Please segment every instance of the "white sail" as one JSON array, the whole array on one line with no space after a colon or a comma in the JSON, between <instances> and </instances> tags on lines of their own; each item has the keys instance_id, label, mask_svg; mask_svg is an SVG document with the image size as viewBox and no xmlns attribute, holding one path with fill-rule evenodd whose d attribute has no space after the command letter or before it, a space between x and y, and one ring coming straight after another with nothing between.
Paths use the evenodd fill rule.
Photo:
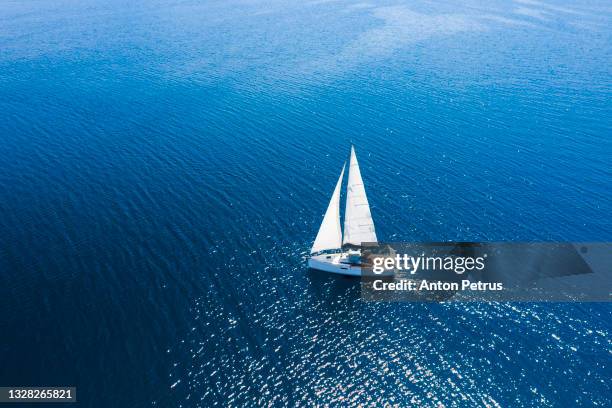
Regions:
<instances>
[{"instance_id":1,"label":"white sail","mask_svg":"<svg viewBox=\"0 0 612 408\"><path fill-rule=\"evenodd\" d=\"M354 147L351 147L351 153L349 169L344 230L344 244L360 245L364 242L377 242L377 239L371 214L363 182L355 153Z\"/></svg>"},{"instance_id":2,"label":"white sail","mask_svg":"<svg viewBox=\"0 0 612 408\"><path fill-rule=\"evenodd\" d=\"M324 250L341 248L342 244L342 233L340 223L340 215L339 211L340 207L340 192L345 168L345 164L344 164L326 212L310 253L315 253Z\"/></svg>"}]
</instances>

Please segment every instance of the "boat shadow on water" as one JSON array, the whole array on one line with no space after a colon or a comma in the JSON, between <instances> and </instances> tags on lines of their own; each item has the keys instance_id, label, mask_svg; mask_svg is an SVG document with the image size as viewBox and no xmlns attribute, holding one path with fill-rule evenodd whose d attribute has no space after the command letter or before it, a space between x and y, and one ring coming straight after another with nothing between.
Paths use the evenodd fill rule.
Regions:
<instances>
[{"instance_id":1,"label":"boat shadow on water","mask_svg":"<svg viewBox=\"0 0 612 408\"><path fill-rule=\"evenodd\" d=\"M308 288L309 293L317 300L331 304L339 304L338 299L343 299L342 305L348 305L359 301L361 294L361 281L360 277L336 274L320 271L316 269L308 268L306 276L309 283Z\"/></svg>"}]
</instances>

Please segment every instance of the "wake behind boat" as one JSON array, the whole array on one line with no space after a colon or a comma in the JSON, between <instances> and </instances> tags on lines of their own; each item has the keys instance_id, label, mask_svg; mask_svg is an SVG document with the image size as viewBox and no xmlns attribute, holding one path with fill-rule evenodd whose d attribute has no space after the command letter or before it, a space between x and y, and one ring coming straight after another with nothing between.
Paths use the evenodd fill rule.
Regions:
<instances>
[{"instance_id":1,"label":"wake behind boat","mask_svg":"<svg viewBox=\"0 0 612 408\"><path fill-rule=\"evenodd\" d=\"M377 239L369 205L354 148L352 145L349 165L344 226L344 234L342 233L340 215L340 192L346 164L344 164L319 230L311 250L311 255L307 263L310 268L327 272L355 276L361 276L361 249L362 243L376 243Z\"/></svg>"}]
</instances>

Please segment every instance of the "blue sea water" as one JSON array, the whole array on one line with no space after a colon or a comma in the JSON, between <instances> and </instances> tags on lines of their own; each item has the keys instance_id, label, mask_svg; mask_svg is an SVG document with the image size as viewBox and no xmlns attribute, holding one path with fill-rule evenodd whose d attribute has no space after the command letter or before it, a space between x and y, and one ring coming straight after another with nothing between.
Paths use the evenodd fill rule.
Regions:
<instances>
[{"instance_id":1,"label":"blue sea water","mask_svg":"<svg viewBox=\"0 0 612 408\"><path fill-rule=\"evenodd\" d=\"M0 385L75 385L80 407L303 405L496 406L610 406L612 391L611 307L607 304L397 304L361 302L355 282L307 272L305 260L351 142L355 144L380 240L612 241L612 8L607 1L426 2L382 1L35 1L0 2Z\"/></svg>"}]
</instances>

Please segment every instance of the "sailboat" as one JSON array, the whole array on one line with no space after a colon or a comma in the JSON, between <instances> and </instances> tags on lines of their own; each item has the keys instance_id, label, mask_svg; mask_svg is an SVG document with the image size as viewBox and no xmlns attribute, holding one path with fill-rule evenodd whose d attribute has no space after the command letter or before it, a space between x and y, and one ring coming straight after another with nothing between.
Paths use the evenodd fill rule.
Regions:
<instances>
[{"instance_id":1,"label":"sailboat","mask_svg":"<svg viewBox=\"0 0 612 408\"><path fill-rule=\"evenodd\" d=\"M344 235L341 230L340 211L340 194L346 163L344 163L340 176L337 182L327 209L311 250L307 265L312 269L345 275L361 276L361 251L362 243L376 243L377 239L369 205L356 156L354 146L351 146L351 151L349 163L344 226Z\"/></svg>"}]
</instances>

